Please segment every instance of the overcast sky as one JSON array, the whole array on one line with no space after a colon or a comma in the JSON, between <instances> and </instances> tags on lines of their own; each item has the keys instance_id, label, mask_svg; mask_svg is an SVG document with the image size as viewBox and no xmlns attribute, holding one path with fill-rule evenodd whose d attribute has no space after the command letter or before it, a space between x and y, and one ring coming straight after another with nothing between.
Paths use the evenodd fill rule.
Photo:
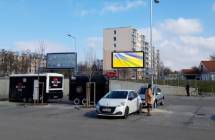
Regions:
<instances>
[{"instance_id":1,"label":"overcast sky","mask_svg":"<svg viewBox=\"0 0 215 140\"><path fill-rule=\"evenodd\" d=\"M68 33L76 37L77 43L78 60L83 62L88 51L95 52L98 58L102 58L102 52L103 28L131 26L138 29L146 35L146 37L149 37L149 4L150 0L0 0L0 49L21 50L29 49L33 51L40 46L42 40L45 42L46 52L62 52L75 51L74 40L66 36ZM175 70L179 70L183 68L187 68L199 65L200 60L207 60L211 54L215 53L215 0L160 0L160 4L153 4L153 40L154 46L160 50L163 63L167 66Z\"/></svg>"}]
</instances>

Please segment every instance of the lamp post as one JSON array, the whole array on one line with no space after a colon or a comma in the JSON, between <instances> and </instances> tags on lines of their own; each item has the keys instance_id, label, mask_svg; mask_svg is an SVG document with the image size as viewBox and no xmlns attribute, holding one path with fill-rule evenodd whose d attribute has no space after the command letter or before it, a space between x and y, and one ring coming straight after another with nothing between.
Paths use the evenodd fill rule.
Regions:
<instances>
[{"instance_id":1,"label":"lamp post","mask_svg":"<svg viewBox=\"0 0 215 140\"><path fill-rule=\"evenodd\" d=\"M153 58L153 43L152 36L153 38L152 31L152 19L153 5L153 0L150 0L150 41L151 55L151 85L152 85L155 83L153 82L154 78L154 73ZM154 2L158 4L160 1L161 0L154 0Z\"/></svg>"},{"instance_id":2,"label":"lamp post","mask_svg":"<svg viewBox=\"0 0 215 140\"><path fill-rule=\"evenodd\" d=\"M66 35L74 40L74 45L75 51L77 54L76 43L76 37L70 34L68 34Z\"/></svg>"},{"instance_id":3,"label":"lamp post","mask_svg":"<svg viewBox=\"0 0 215 140\"><path fill-rule=\"evenodd\" d=\"M77 60L77 55L76 42L76 37L70 34L68 34L66 35L74 40L74 46L76 54L76 58ZM75 73L76 74L77 74L78 68L76 64Z\"/></svg>"}]
</instances>

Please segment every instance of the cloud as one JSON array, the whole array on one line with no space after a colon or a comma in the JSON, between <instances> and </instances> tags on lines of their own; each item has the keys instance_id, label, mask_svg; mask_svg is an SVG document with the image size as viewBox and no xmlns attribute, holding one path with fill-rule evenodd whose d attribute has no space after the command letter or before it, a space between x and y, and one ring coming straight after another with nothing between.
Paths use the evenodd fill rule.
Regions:
<instances>
[{"instance_id":1,"label":"cloud","mask_svg":"<svg viewBox=\"0 0 215 140\"><path fill-rule=\"evenodd\" d=\"M89 48L102 48L102 37L88 37L86 40L86 46Z\"/></svg>"},{"instance_id":2,"label":"cloud","mask_svg":"<svg viewBox=\"0 0 215 140\"><path fill-rule=\"evenodd\" d=\"M79 14L81 16L85 16L92 15L97 12L95 11L97 10L91 9L92 10L85 9L84 9L80 11Z\"/></svg>"},{"instance_id":3,"label":"cloud","mask_svg":"<svg viewBox=\"0 0 215 140\"><path fill-rule=\"evenodd\" d=\"M85 43L86 47L80 55L82 55L82 59L84 59L81 61L85 61L90 57L86 55L95 56L97 58L102 59L103 49L103 44L102 46L103 40L102 42L102 37L89 37L85 39Z\"/></svg>"},{"instance_id":4,"label":"cloud","mask_svg":"<svg viewBox=\"0 0 215 140\"><path fill-rule=\"evenodd\" d=\"M169 67L174 70L180 70L184 68L189 68L193 66L198 66L201 60L205 60L209 58L209 54L210 56L214 51L215 53L215 36L211 36L207 37L201 35L200 33L203 32L203 27L201 23L197 20L195 19L188 19L180 18L178 19L171 19L165 20L160 24L156 26L154 26L153 31L153 43L156 48L160 50L160 52L161 58L165 65L165 66ZM149 30L150 29L146 28L140 30L148 37L147 40L149 40Z\"/></svg>"},{"instance_id":5,"label":"cloud","mask_svg":"<svg viewBox=\"0 0 215 140\"><path fill-rule=\"evenodd\" d=\"M185 44L185 45L189 45L193 46L200 47L204 46L204 49L214 49L215 47L215 36L209 37L205 38L207 37L197 36L181 36L180 38L181 42Z\"/></svg>"},{"instance_id":6,"label":"cloud","mask_svg":"<svg viewBox=\"0 0 215 140\"><path fill-rule=\"evenodd\" d=\"M39 46L44 46L45 50L45 53L56 52L66 52L71 51L69 52L74 51L70 49L61 44L49 41L19 41L14 44L15 45L15 49L18 51L22 51L31 50L29 51L34 52L39 51L37 50L41 47Z\"/></svg>"},{"instance_id":7,"label":"cloud","mask_svg":"<svg viewBox=\"0 0 215 140\"><path fill-rule=\"evenodd\" d=\"M215 1L212 6L212 9L215 13Z\"/></svg>"},{"instance_id":8,"label":"cloud","mask_svg":"<svg viewBox=\"0 0 215 140\"><path fill-rule=\"evenodd\" d=\"M106 3L102 10L104 12L114 12L112 13L117 12L124 11L136 8L144 5L145 4L143 0L128 0L124 2L107 3Z\"/></svg>"},{"instance_id":9,"label":"cloud","mask_svg":"<svg viewBox=\"0 0 215 140\"><path fill-rule=\"evenodd\" d=\"M172 32L170 33L183 34L189 34L198 33L203 31L203 28L200 22L198 21L200 20L194 19L190 19L180 18L176 20L172 19L169 19L165 20L163 24L161 24L161 27L167 31Z\"/></svg>"},{"instance_id":10,"label":"cloud","mask_svg":"<svg viewBox=\"0 0 215 140\"><path fill-rule=\"evenodd\" d=\"M162 34L162 32L156 28L152 28L153 40L153 41L158 42L156 41L161 41L163 39ZM150 28L144 28L139 30L141 33L145 35L146 39L147 40L151 39L149 38L150 36Z\"/></svg>"}]
</instances>

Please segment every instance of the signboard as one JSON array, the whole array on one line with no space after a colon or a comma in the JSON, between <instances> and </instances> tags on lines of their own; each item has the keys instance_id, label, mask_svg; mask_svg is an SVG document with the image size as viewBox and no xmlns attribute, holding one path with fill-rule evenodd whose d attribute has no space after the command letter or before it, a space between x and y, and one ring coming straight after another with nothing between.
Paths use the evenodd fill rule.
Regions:
<instances>
[{"instance_id":1,"label":"signboard","mask_svg":"<svg viewBox=\"0 0 215 140\"><path fill-rule=\"evenodd\" d=\"M72 52L70 53L48 53L47 56L47 68L50 69L73 69L77 67L77 53Z\"/></svg>"},{"instance_id":2,"label":"signboard","mask_svg":"<svg viewBox=\"0 0 215 140\"><path fill-rule=\"evenodd\" d=\"M62 84L63 78L61 77L50 77L50 83L49 81L50 88L62 88Z\"/></svg>"},{"instance_id":3,"label":"signboard","mask_svg":"<svg viewBox=\"0 0 215 140\"><path fill-rule=\"evenodd\" d=\"M131 51L127 52L112 52L112 68L144 68L144 52L142 51Z\"/></svg>"}]
</instances>

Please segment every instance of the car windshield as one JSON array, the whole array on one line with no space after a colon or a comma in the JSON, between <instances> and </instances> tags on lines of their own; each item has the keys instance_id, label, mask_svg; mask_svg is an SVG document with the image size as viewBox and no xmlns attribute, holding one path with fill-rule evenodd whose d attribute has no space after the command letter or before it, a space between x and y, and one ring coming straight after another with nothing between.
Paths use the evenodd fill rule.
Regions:
<instances>
[{"instance_id":1,"label":"car windshield","mask_svg":"<svg viewBox=\"0 0 215 140\"><path fill-rule=\"evenodd\" d=\"M147 89L148 88L142 88L139 90L139 94L145 94L145 93Z\"/></svg>"},{"instance_id":2,"label":"car windshield","mask_svg":"<svg viewBox=\"0 0 215 140\"><path fill-rule=\"evenodd\" d=\"M105 96L105 98L116 99L126 99L127 98L128 92L126 91L111 91L110 93Z\"/></svg>"}]
</instances>

